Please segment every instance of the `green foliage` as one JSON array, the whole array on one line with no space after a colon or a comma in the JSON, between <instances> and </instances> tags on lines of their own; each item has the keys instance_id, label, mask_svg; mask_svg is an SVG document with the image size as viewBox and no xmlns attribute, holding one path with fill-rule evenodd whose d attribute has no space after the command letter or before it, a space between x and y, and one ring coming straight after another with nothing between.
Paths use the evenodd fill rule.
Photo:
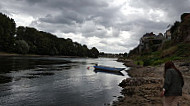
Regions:
<instances>
[{"instance_id":1,"label":"green foliage","mask_svg":"<svg viewBox=\"0 0 190 106\"><path fill-rule=\"evenodd\" d=\"M56 55L71 56L90 57L97 57L99 54L99 52L95 47L89 50L86 45L82 45L76 42L74 42L70 39L58 38L54 35L53 34L41 31L36 30L38 29L20 26L16 29L16 25L13 19L8 18L7 16L0 13L0 51L9 52L15 52L23 54L29 53L30 54L50 55ZM16 32L16 37L15 35Z\"/></svg>"},{"instance_id":2,"label":"green foliage","mask_svg":"<svg viewBox=\"0 0 190 106\"><path fill-rule=\"evenodd\" d=\"M18 40L16 41L15 42L15 49L17 53L23 54L27 54L29 51L29 45L25 42L27 41L22 40Z\"/></svg>"},{"instance_id":3,"label":"green foliage","mask_svg":"<svg viewBox=\"0 0 190 106\"><path fill-rule=\"evenodd\" d=\"M162 51L161 57L165 57L173 55L178 49L178 47L177 46L173 46L169 48Z\"/></svg>"},{"instance_id":4,"label":"green foliage","mask_svg":"<svg viewBox=\"0 0 190 106\"><path fill-rule=\"evenodd\" d=\"M144 66L154 65L155 63L153 62L156 62L160 59L156 57L146 57L148 58L144 58L143 61L144 65L143 63Z\"/></svg>"},{"instance_id":5,"label":"green foliage","mask_svg":"<svg viewBox=\"0 0 190 106\"><path fill-rule=\"evenodd\" d=\"M128 57L128 53L125 52L123 55L123 57Z\"/></svg>"},{"instance_id":6,"label":"green foliage","mask_svg":"<svg viewBox=\"0 0 190 106\"><path fill-rule=\"evenodd\" d=\"M152 52L148 51L149 52L138 53L138 49L134 50L128 54L133 54L129 56L131 57L130 58L137 61L143 61L143 65L145 66L152 65L159 65L168 61L184 59L190 59L190 44L189 39L190 21L190 17L189 19L190 13L185 13L181 15L181 22L176 21L172 27L170 28L171 36L171 40L167 41L165 41L161 48L162 49L157 49L156 46L150 46L150 47L152 50ZM159 44L161 42L156 42L158 41L154 42ZM151 42L149 42L149 45L151 45ZM133 55L134 53L136 55Z\"/></svg>"},{"instance_id":7,"label":"green foliage","mask_svg":"<svg viewBox=\"0 0 190 106\"><path fill-rule=\"evenodd\" d=\"M145 63L141 60L137 60L139 61L135 61L136 66L137 65L139 65L143 66L144 64Z\"/></svg>"},{"instance_id":8,"label":"green foliage","mask_svg":"<svg viewBox=\"0 0 190 106\"><path fill-rule=\"evenodd\" d=\"M92 57L97 58L99 56L99 52L94 46L90 51L91 55L89 56Z\"/></svg>"},{"instance_id":9,"label":"green foliage","mask_svg":"<svg viewBox=\"0 0 190 106\"><path fill-rule=\"evenodd\" d=\"M14 41L15 29L16 25L13 19L11 19L5 15L1 13L0 14L0 51L12 52L13 51Z\"/></svg>"},{"instance_id":10,"label":"green foliage","mask_svg":"<svg viewBox=\"0 0 190 106\"><path fill-rule=\"evenodd\" d=\"M76 42L74 42L70 39L58 38L54 35L45 32L39 31L33 28L23 27L18 27L17 30L17 36L16 38L20 40L24 40L28 43L31 48L30 47L29 53L33 54L48 55L57 55L72 56L89 57L96 57L99 55L99 51L95 48L93 48L90 50L88 49L86 45L82 45Z\"/></svg>"},{"instance_id":11,"label":"green foliage","mask_svg":"<svg viewBox=\"0 0 190 106\"><path fill-rule=\"evenodd\" d=\"M149 54L139 56L135 56L137 57L133 59L137 61L135 62L137 65L137 62L141 62L140 64L144 63L142 64L145 66L153 65L151 66L159 65L168 61L177 60L190 58L190 43L181 43L177 44L175 46L169 47L166 49L154 52L153 52Z\"/></svg>"},{"instance_id":12,"label":"green foliage","mask_svg":"<svg viewBox=\"0 0 190 106\"><path fill-rule=\"evenodd\" d=\"M190 55L190 43L181 43L176 46L178 46L178 50L176 52L177 57L178 56L185 57L189 57Z\"/></svg>"},{"instance_id":13,"label":"green foliage","mask_svg":"<svg viewBox=\"0 0 190 106\"><path fill-rule=\"evenodd\" d=\"M162 47L162 49L167 49L176 44L171 40L167 40L169 41L165 41Z\"/></svg>"}]
</instances>

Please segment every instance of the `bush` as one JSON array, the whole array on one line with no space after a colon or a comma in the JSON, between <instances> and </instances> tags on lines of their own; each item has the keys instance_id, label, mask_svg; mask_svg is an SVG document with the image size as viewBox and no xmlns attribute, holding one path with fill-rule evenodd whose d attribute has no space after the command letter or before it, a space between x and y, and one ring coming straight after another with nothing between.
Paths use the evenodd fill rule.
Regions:
<instances>
[{"instance_id":1,"label":"bush","mask_svg":"<svg viewBox=\"0 0 190 106\"><path fill-rule=\"evenodd\" d=\"M15 49L17 53L22 54L27 54L29 51L29 46L27 42L23 40L19 40L15 41Z\"/></svg>"},{"instance_id":2,"label":"bush","mask_svg":"<svg viewBox=\"0 0 190 106\"><path fill-rule=\"evenodd\" d=\"M135 60L135 64L141 64L139 65L143 64L143 66L152 66L159 65L168 61L176 60L187 59L187 61L190 57L190 43L176 43L175 45L171 46L169 45L173 45L171 44L173 43L168 41L165 45L165 49L154 52L150 52L150 54L144 54L138 55L131 59Z\"/></svg>"},{"instance_id":3,"label":"bush","mask_svg":"<svg viewBox=\"0 0 190 106\"><path fill-rule=\"evenodd\" d=\"M142 65L140 66L144 65L144 62L140 60L139 61L135 61L136 66L137 65Z\"/></svg>"},{"instance_id":4,"label":"bush","mask_svg":"<svg viewBox=\"0 0 190 106\"><path fill-rule=\"evenodd\" d=\"M177 51L178 47L176 46L174 46L169 48L165 50L164 49L161 55L161 57L171 56L173 54Z\"/></svg>"},{"instance_id":5,"label":"bush","mask_svg":"<svg viewBox=\"0 0 190 106\"><path fill-rule=\"evenodd\" d=\"M164 60L159 59L155 61L154 61L152 65L159 65L165 62Z\"/></svg>"},{"instance_id":6,"label":"bush","mask_svg":"<svg viewBox=\"0 0 190 106\"><path fill-rule=\"evenodd\" d=\"M190 43L182 43L178 45L178 52L177 50L176 55L181 56L185 56L186 57L190 56Z\"/></svg>"},{"instance_id":7,"label":"bush","mask_svg":"<svg viewBox=\"0 0 190 106\"><path fill-rule=\"evenodd\" d=\"M171 40L167 40L169 41L165 41L162 47L163 51L165 49L167 49L174 45L175 43Z\"/></svg>"}]
</instances>

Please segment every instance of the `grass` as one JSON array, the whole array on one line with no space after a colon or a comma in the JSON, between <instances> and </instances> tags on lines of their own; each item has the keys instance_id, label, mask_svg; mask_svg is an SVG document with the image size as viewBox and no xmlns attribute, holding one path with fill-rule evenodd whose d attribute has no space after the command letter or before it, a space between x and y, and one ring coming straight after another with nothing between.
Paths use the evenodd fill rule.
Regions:
<instances>
[{"instance_id":1,"label":"grass","mask_svg":"<svg viewBox=\"0 0 190 106\"><path fill-rule=\"evenodd\" d=\"M185 59L190 59L190 43L181 43L171 46L171 42L166 42L164 45L163 49L159 51L153 52L150 53L145 55L141 55L135 56L135 59L133 56L133 60L135 60L135 64L146 66L154 66L159 65L168 61L178 60Z\"/></svg>"},{"instance_id":2,"label":"grass","mask_svg":"<svg viewBox=\"0 0 190 106\"><path fill-rule=\"evenodd\" d=\"M169 48L162 51L161 57L166 57L171 55L177 51L178 49L178 47L177 46L173 46Z\"/></svg>"},{"instance_id":3,"label":"grass","mask_svg":"<svg viewBox=\"0 0 190 106\"><path fill-rule=\"evenodd\" d=\"M137 60L139 61L135 61L136 66L137 65L139 65L143 66L144 62L141 60Z\"/></svg>"}]
</instances>

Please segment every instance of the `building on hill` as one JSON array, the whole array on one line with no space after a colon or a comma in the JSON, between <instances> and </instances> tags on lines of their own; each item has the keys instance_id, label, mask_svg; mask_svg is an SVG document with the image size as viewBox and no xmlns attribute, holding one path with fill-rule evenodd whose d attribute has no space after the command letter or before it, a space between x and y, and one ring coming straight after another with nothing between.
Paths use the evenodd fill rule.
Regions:
<instances>
[{"instance_id":1,"label":"building on hill","mask_svg":"<svg viewBox=\"0 0 190 106\"><path fill-rule=\"evenodd\" d=\"M171 33L170 29L168 31L167 29L165 33L164 34L164 38L165 36L166 40L171 40Z\"/></svg>"},{"instance_id":2,"label":"building on hill","mask_svg":"<svg viewBox=\"0 0 190 106\"><path fill-rule=\"evenodd\" d=\"M157 35L155 35L152 31L151 33L147 33L144 35L143 36L140 40L140 43L138 47L139 54L145 53L149 52L156 51L161 47L165 39L162 33L160 33Z\"/></svg>"},{"instance_id":3,"label":"building on hill","mask_svg":"<svg viewBox=\"0 0 190 106\"><path fill-rule=\"evenodd\" d=\"M156 51L160 49L161 49L163 44L166 39L163 35L164 34L160 33L157 35L152 32L151 33L147 33L142 36L140 40L140 42L138 46L132 50L131 49L128 55L130 57L136 55L140 55Z\"/></svg>"},{"instance_id":4,"label":"building on hill","mask_svg":"<svg viewBox=\"0 0 190 106\"><path fill-rule=\"evenodd\" d=\"M144 34L142 38L149 38L153 37L153 39L156 35L152 32L150 33L148 33Z\"/></svg>"},{"instance_id":5,"label":"building on hill","mask_svg":"<svg viewBox=\"0 0 190 106\"><path fill-rule=\"evenodd\" d=\"M183 13L181 16L181 22L177 21L172 25L170 29L166 30L165 34L164 32L164 37L161 33L157 35L156 36L153 32L144 34L143 37L141 37L139 45L135 48L129 52L128 56L131 57L136 55L140 55L152 52L157 51L161 49L162 49L164 42L170 40L173 42L174 42L174 44L183 42L188 43L190 43L190 13Z\"/></svg>"}]
</instances>

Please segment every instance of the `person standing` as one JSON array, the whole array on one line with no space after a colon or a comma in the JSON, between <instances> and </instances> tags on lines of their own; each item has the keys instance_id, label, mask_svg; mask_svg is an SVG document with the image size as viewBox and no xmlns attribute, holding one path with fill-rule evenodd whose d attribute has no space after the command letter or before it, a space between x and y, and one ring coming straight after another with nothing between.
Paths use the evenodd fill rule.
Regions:
<instances>
[{"instance_id":1,"label":"person standing","mask_svg":"<svg viewBox=\"0 0 190 106\"><path fill-rule=\"evenodd\" d=\"M181 72L177 69L172 61L170 61L165 63L164 76L164 81L163 90L161 95L164 96L163 106L178 106L179 103L178 103L182 95L182 89L184 85L184 80Z\"/></svg>"}]
</instances>

